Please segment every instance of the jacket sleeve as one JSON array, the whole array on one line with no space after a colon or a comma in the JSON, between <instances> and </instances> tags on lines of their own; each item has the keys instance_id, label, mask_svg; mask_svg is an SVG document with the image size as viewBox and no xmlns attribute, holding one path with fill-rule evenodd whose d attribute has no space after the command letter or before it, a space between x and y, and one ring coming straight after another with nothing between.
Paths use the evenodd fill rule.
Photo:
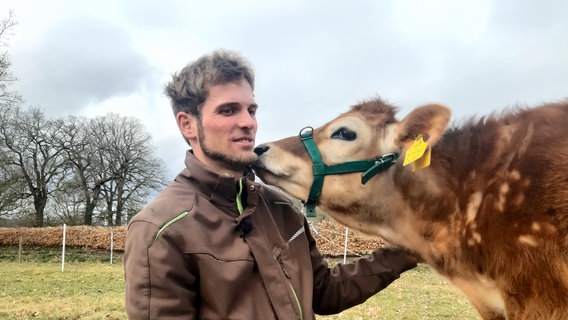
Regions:
<instances>
[{"instance_id":1,"label":"jacket sleeve","mask_svg":"<svg viewBox=\"0 0 568 320\"><path fill-rule=\"evenodd\" d=\"M317 248L315 240L307 228L308 237L311 249L311 256L314 275L314 286L313 307L314 313L322 315L335 314L354 306L362 303L400 277L402 272L416 267L415 259L400 250L392 248L379 248L367 257L361 258L350 264L339 264L333 268L329 268L327 263Z\"/></svg>"},{"instance_id":2,"label":"jacket sleeve","mask_svg":"<svg viewBox=\"0 0 568 320\"><path fill-rule=\"evenodd\" d=\"M196 297L197 283L196 278L189 267L183 253L175 244L175 235L165 234L160 234L157 226L146 221L135 221L130 224L126 235L124 259L125 277L125 297L126 311L129 319L196 319Z\"/></svg>"}]
</instances>

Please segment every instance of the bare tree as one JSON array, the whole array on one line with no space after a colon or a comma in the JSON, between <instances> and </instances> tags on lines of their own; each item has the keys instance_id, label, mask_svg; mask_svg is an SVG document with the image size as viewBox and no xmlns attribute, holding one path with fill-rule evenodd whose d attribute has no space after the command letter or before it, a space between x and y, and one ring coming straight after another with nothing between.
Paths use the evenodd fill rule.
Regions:
<instances>
[{"instance_id":1,"label":"bare tree","mask_svg":"<svg viewBox=\"0 0 568 320\"><path fill-rule=\"evenodd\" d=\"M18 213L19 209L26 206L26 204L22 196L24 194L25 186L21 175L15 166L10 166L10 160L2 147L0 145L0 216L11 216Z\"/></svg>"},{"instance_id":2,"label":"bare tree","mask_svg":"<svg viewBox=\"0 0 568 320\"><path fill-rule=\"evenodd\" d=\"M55 193L53 197L53 201L48 202L48 210L54 213L48 217L53 218L58 225L63 223L70 225L84 225L84 207L83 194L79 188L64 187L64 188Z\"/></svg>"},{"instance_id":3,"label":"bare tree","mask_svg":"<svg viewBox=\"0 0 568 320\"><path fill-rule=\"evenodd\" d=\"M100 133L94 131L90 126L92 121L85 118L71 117L66 117L64 127L65 137L61 144L67 147L64 148L68 161L72 168L73 175L68 176L65 185L62 189L65 194L69 192L64 190L80 191L82 197L73 197L75 200L80 201L83 209L83 223L86 225L93 225L93 214L101 197L101 191L104 185L119 177L115 173L107 167L108 157L99 137ZM60 194L59 199L69 198Z\"/></svg>"},{"instance_id":4,"label":"bare tree","mask_svg":"<svg viewBox=\"0 0 568 320\"><path fill-rule=\"evenodd\" d=\"M21 173L16 166L11 165L10 155L6 150L6 146L3 140L0 139L0 215L8 216L18 212L20 208L25 208L27 204L22 197L25 187ZM0 53L0 127L4 128L9 120L8 115L20 105L21 99L20 95L16 92L9 90L9 85L16 80L10 70L11 62L7 51ZM8 17L4 19L0 20L0 47L4 47L8 45L9 38L13 29L18 24L14 19L13 11L9 11Z\"/></svg>"},{"instance_id":5,"label":"bare tree","mask_svg":"<svg viewBox=\"0 0 568 320\"><path fill-rule=\"evenodd\" d=\"M17 80L10 71L11 61L7 51L0 53L0 105L9 105L21 101L21 96L16 92L8 90L9 84ZM8 46L7 45L8 40L13 28L18 24L14 19L13 11L10 11L8 17L0 21L0 47Z\"/></svg>"},{"instance_id":6,"label":"bare tree","mask_svg":"<svg viewBox=\"0 0 568 320\"><path fill-rule=\"evenodd\" d=\"M165 175L164 164L156 157L154 147L151 143L151 137L146 131L140 120L134 118L122 117L116 114L111 114L94 120L92 124L92 129L100 139L100 149L104 152L100 155L105 155L107 167L116 178L103 186L103 193L106 205L106 224L111 225L119 225L126 222L125 213L135 211L144 205L147 198L150 193L159 189L165 184Z\"/></svg>"},{"instance_id":7,"label":"bare tree","mask_svg":"<svg viewBox=\"0 0 568 320\"><path fill-rule=\"evenodd\" d=\"M3 123L0 129L0 144L6 156L6 165L16 168L26 186L24 196L32 199L35 212L35 227L42 227L44 223L44 211L50 194L57 189L60 177L63 176L67 167L63 149L59 142L62 136L62 124L60 120L53 120L47 119L39 108L30 108L27 112L23 112L19 107L13 107L10 112L3 115Z\"/></svg>"},{"instance_id":8,"label":"bare tree","mask_svg":"<svg viewBox=\"0 0 568 320\"><path fill-rule=\"evenodd\" d=\"M10 70L11 62L7 52L0 52L0 211L2 215L16 214L29 216L29 207L33 207L34 225L40 227L44 225L46 207L50 198L56 200L51 207L57 209L59 219L76 223L79 216L78 211L83 210L83 223L92 226L96 210L102 208L105 222L110 225L119 225L128 219L124 214L131 214L145 203L147 196L164 184L164 164L155 156L151 140L145 129L138 120L112 114L90 120L83 118L69 117L65 119L47 119L40 108L30 108L27 112L20 108L23 101L19 93L9 90L9 85L16 80ZM8 17L0 21L0 47L6 46L15 26L14 13L10 11ZM105 202L100 203L104 195Z\"/></svg>"}]
</instances>

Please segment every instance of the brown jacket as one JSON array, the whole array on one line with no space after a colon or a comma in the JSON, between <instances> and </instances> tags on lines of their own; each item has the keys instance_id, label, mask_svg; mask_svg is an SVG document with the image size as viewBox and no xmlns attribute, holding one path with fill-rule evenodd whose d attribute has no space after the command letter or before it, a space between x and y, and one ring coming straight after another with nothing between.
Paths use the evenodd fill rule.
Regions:
<instances>
[{"instance_id":1,"label":"brown jacket","mask_svg":"<svg viewBox=\"0 0 568 320\"><path fill-rule=\"evenodd\" d=\"M206 169L189 151L186 158L186 167L156 199L131 220L127 233L125 253L126 308L129 319L314 319L314 314L332 314L361 303L399 277L400 273L415 266L403 253L388 249L378 250L371 255L352 264L340 265L330 269L317 248L306 219L291 203L288 198L271 188L255 182L252 174L239 180L220 176Z\"/></svg>"}]
</instances>

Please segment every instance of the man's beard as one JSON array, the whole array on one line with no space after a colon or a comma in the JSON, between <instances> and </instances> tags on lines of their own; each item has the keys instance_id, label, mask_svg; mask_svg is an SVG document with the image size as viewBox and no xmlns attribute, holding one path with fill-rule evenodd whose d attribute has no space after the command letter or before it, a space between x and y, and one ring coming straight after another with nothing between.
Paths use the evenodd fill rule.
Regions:
<instances>
[{"instance_id":1,"label":"man's beard","mask_svg":"<svg viewBox=\"0 0 568 320\"><path fill-rule=\"evenodd\" d=\"M254 153L249 156L239 158L235 157L212 150L208 148L205 142L205 138L204 131L202 127L200 122L198 122L198 132L199 130L198 138L203 154L207 157L213 160L223 164L227 168L236 171L243 171L246 167L251 165L257 160L257 156Z\"/></svg>"}]
</instances>

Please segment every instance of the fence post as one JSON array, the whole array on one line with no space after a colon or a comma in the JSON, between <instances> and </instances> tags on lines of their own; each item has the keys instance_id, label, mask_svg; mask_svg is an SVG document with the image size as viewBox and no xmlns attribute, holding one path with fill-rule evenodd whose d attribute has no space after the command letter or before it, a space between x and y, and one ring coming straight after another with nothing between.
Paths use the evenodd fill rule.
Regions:
<instances>
[{"instance_id":1,"label":"fence post","mask_svg":"<svg viewBox=\"0 0 568 320\"><path fill-rule=\"evenodd\" d=\"M63 227L63 233L62 250L62 262L61 271L64 272L65 256L65 252L66 234L66 224L64 224Z\"/></svg>"},{"instance_id":2,"label":"fence post","mask_svg":"<svg viewBox=\"0 0 568 320\"><path fill-rule=\"evenodd\" d=\"M20 235L19 239L19 243L18 256L18 262L21 263L21 259L22 247L22 238Z\"/></svg>"},{"instance_id":3,"label":"fence post","mask_svg":"<svg viewBox=\"0 0 568 320\"><path fill-rule=\"evenodd\" d=\"M114 236L113 229L111 226L110 243L110 263L112 266L113 262L113 254L114 240Z\"/></svg>"},{"instance_id":4,"label":"fence post","mask_svg":"<svg viewBox=\"0 0 568 320\"><path fill-rule=\"evenodd\" d=\"M345 230L345 234L344 251L344 255L343 262L345 265L346 261L347 248L348 238L348 229L346 226Z\"/></svg>"}]
</instances>

